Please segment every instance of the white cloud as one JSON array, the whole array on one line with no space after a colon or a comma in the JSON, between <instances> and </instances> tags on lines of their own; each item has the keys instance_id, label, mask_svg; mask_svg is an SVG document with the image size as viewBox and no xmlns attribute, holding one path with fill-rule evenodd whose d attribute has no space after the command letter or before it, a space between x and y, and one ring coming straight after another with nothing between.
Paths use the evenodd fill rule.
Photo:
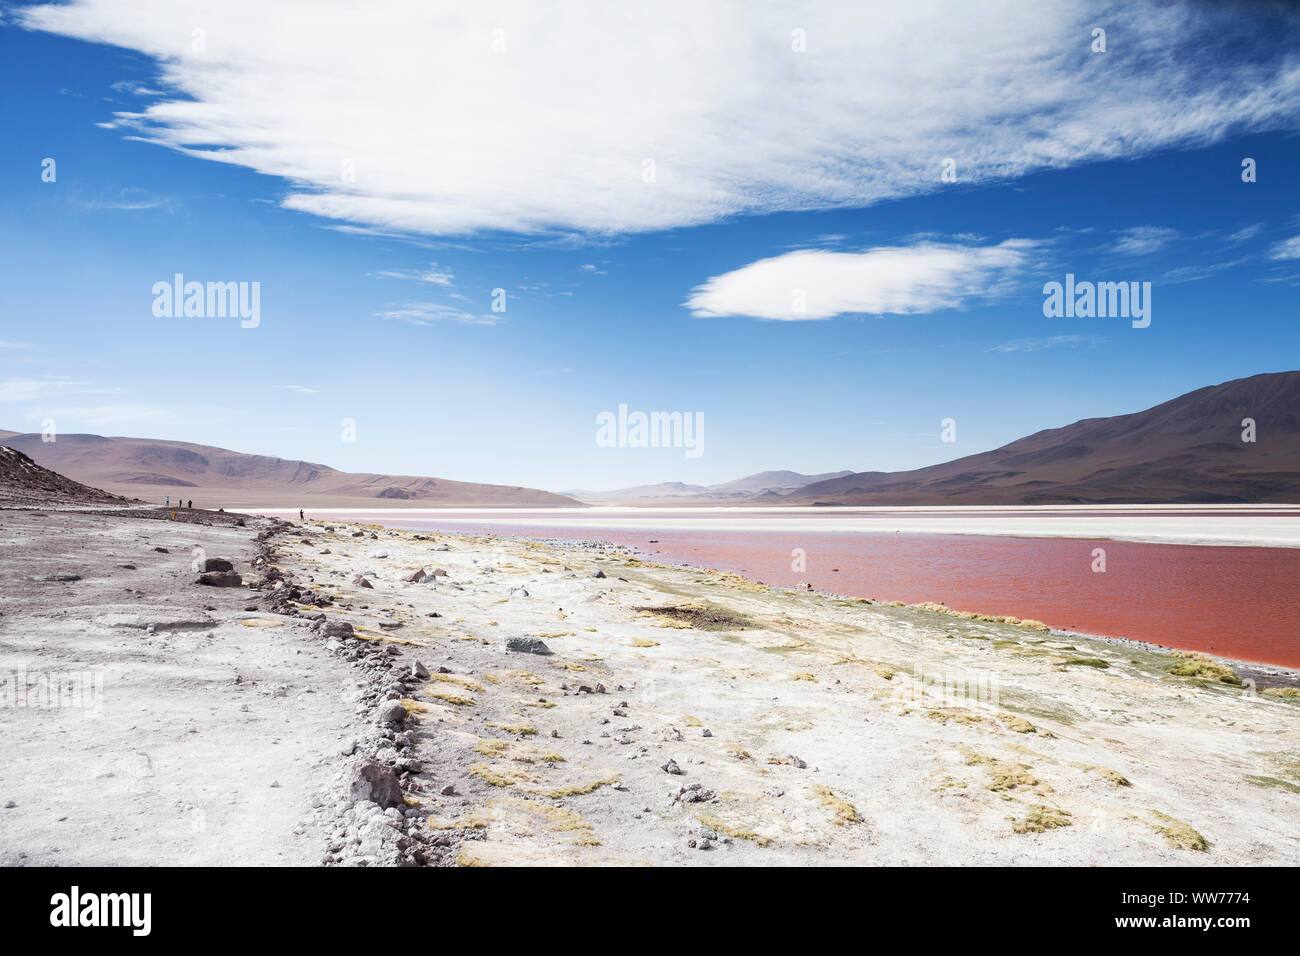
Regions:
<instances>
[{"instance_id":1,"label":"white cloud","mask_svg":"<svg viewBox=\"0 0 1300 956\"><path fill-rule=\"evenodd\" d=\"M1270 258L1274 260L1285 260L1300 259L1300 236L1298 236L1275 244L1270 251Z\"/></svg>"},{"instance_id":2,"label":"white cloud","mask_svg":"<svg viewBox=\"0 0 1300 956\"><path fill-rule=\"evenodd\" d=\"M99 429L111 426L128 425L144 422L153 424L174 423L178 420L174 410L169 407L139 404L104 405L65 407L42 410L41 415L53 419L61 432L68 433L80 427Z\"/></svg>"},{"instance_id":3,"label":"white cloud","mask_svg":"<svg viewBox=\"0 0 1300 956\"><path fill-rule=\"evenodd\" d=\"M439 267L437 263L430 263L429 268L422 270L382 270L373 274L378 277L411 280L441 286L449 287L453 285L454 275L449 269Z\"/></svg>"},{"instance_id":4,"label":"white cloud","mask_svg":"<svg viewBox=\"0 0 1300 956\"><path fill-rule=\"evenodd\" d=\"M1233 133L1286 127L1300 114L1300 62L1287 51L1287 32L1238 14L1230 5L1094 0L911 0L904 4L665 0L652 4L395 1L366 6L346 0L75 0L18 9L13 16L28 27L139 50L159 63L155 87L173 92L139 112L115 113L114 124L131 135L208 159L247 167L292 183L283 205L361 229L446 235L488 230L613 234L698 224L740 214L866 204L940 189L943 160L953 158L959 184L1011 178L1030 172L1213 142ZM1101 22L1109 29L1109 53L1091 53L1091 29ZM806 31L806 53L791 49L794 28ZM204 50L194 50L194 28L203 29ZM1249 62L1226 57L1233 50L1250 50Z\"/></svg>"},{"instance_id":5,"label":"white cloud","mask_svg":"<svg viewBox=\"0 0 1300 956\"><path fill-rule=\"evenodd\" d=\"M1181 235L1177 230L1169 227L1153 226L1141 226L1123 230L1119 239L1110 247L1110 251L1128 255L1142 255L1151 254L1162 249Z\"/></svg>"},{"instance_id":6,"label":"white cloud","mask_svg":"<svg viewBox=\"0 0 1300 956\"><path fill-rule=\"evenodd\" d=\"M428 302L409 302L385 310L373 313L373 317L385 320L399 321L415 325L430 326L440 322L453 322L466 325L496 325L505 317L499 313L487 314L479 314L445 304Z\"/></svg>"},{"instance_id":7,"label":"white cloud","mask_svg":"<svg viewBox=\"0 0 1300 956\"><path fill-rule=\"evenodd\" d=\"M1230 235L1227 240L1230 243L1238 243L1247 241L1259 233L1263 228L1263 223L1255 223L1238 230Z\"/></svg>"},{"instance_id":8,"label":"white cloud","mask_svg":"<svg viewBox=\"0 0 1300 956\"><path fill-rule=\"evenodd\" d=\"M56 377L34 378L23 378L11 377L0 381L0 402L40 400L83 390L91 386L88 382Z\"/></svg>"},{"instance_id":9,"label":"white cloud","mask_svg":"<svg viewBox=\"0 0 1300 956\"><path fill-rule=\"evenodd\" d=\"M685 304L698 316L710 317L739 315L789 321L824 319L847 313L886 314L913 314L963 306L968 300L1000 294L1008 288L1012 274L1023 266L1038 243L1025 239L1011 239L997 245L978 247L928 242L904 247L879 247L856 253L821 250L801 250L758 261L710 279L693 291Z\"/></svg>"},{"instance_id":10,"label":"white cloud","mask_svg":"<svg viewBox=\"0 0 1300 956\"><path fill-rule=\"evenodd\" d=\"M321 393L319 389L298 385L281 385L276 388L293 392L297 394L312 395Z\"/></svg>"},{"instance_id":11,"label":"white cloud","mask_svg":"<svg viewBox=\"0 0 1300 956\"><path fill-rule=\"evenodd\" d=\"M1106 343L1109 339L1104 336L1077 334L1067 334L1039 338L1017 339L989 349L988 351L1001 353L1024 352L1032 352L1058 348L1076 348L1084 346L1094 346Z\"/></svg>"}]
</instances>

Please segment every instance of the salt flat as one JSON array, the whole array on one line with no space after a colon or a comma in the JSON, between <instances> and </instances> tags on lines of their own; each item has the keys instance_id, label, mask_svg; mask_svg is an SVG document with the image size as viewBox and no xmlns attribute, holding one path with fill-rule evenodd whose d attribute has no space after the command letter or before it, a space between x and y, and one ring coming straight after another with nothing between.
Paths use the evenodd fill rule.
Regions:
<instances>
[{"instance_id":1,"label":"salt flat","mask_svg":"<svg viewBox=\"0 0 1300 956\"><path fill-rule=\"evenodd\" d=\"M1300 505L1252 505L1088 506L909 508L650 508L524 509L312 509L312 515L356 516L371 521L435 520L441 524L481 525L488 521L540 529L579 527L653 531L680 530L810 531L871 533L960 534L1031 537L1104 538L1115 540L1192 545L1300 547ZM296 509L270 506L251 509L263 513L296 514Z\"/></svg>"}]
</instances>

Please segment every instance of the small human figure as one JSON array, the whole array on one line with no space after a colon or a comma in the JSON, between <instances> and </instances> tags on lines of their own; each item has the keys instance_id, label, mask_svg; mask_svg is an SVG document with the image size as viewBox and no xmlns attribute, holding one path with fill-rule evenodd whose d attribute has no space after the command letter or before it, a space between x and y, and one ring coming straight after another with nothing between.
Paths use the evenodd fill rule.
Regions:
<instances>
[{"instance_id":1,"label":"small human figure","mask_svg":"<svg viewBox=\"0 0 1300 956\"><path fill-rule=\"evenodd\" d=\"M165 507L170 507L170 496L166 496L165 499Z\"/></svg>"},{"instance_id":2,"label":"small human figure","mask_svg":"<svg viewBox=\"0 0 1300 956\"><path fill-rule=\"evenodd\" d=\"M192 509L192 499L187 500L187 507L188 509Z\"/></svg>"},{"instance_id":3,"label":"small human figure","mask_svg":"<svg viewBox=\"0 0 1300 956\"><path fill-rule=\"evenodd\" d=\"M300 516L300 520L305 520L304 510L300 508L299 512Z\"/></svg>"}]
</instances>

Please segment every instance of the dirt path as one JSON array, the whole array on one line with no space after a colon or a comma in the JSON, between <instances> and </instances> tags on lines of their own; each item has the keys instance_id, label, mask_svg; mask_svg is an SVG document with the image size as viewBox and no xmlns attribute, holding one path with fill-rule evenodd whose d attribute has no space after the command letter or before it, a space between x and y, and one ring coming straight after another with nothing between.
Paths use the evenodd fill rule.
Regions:
<instances>
[{"instance_id":1,"label":"dirt path","mask_svg":"<svg viewBox=\"0 0 1300 956\"><path fill-rule=\"evenodd\" d=\"M262 599L246 589L194 585L192 548L229 559L247 577L254 554L256 526L230 527L67 512L0 511L4 547L0 555L0 729L4 751L0 764L0 865L239 864L318 864L333 820L340 745L355 734L358 721L349 693L356 679L350 668L326 654L304 622L242 610ZM79 581L33 580L48 575L75 575Z\"/></svg>"}]
</instances>

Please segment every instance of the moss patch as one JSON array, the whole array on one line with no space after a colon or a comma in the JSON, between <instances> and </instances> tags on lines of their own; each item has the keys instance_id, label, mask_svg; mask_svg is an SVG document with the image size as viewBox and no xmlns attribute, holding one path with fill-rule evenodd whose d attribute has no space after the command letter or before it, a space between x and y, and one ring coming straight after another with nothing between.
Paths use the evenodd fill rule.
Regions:
<instances>
[{"instance_id":1,"label":"moss patch","mask_svg":"<svg viewBox=\"0 0 1300 956\"><path fill-rule=\"evenodd\" d=\"M857 823L862 822L858 812L852 804L836 795L830 788L822 785L815 785L810 789L813 795L821 805L832 811L832 822L838 825Z\"/></svg>"},{"instance_id":2,"label":"moss patch","mask_svg":"<svg viewBox=\"0 0 1300 956\"><path fill-rule=\"evenodd\" d=\"M1164 836L1168 844L1176 848L1204 852L1209 849L1209 844L1201 834L1189 825L1157 810L1148 811L1155 820L1151 825L1159 833Z\"/></svg>"},{"instance_id":3,"label":"moss patch","mask_svg":"<svg viewBox=\"0 0 1300 956\"><path fill-rule=\"evenodd\" d=\"M1174 676L1200 679L1232 685L1241 685L1241 680L1229 667L1214 660L1203 654L1193 653L1178 653L1169 667L1169 673Z\"/></svg>"},{"instance_id":4,"label":"moss patch","mask_svg":"<svg viewBox=\"0 0 1300 956\"><path fill-rule=\"evenodd\" d=\"M1024 818L1011 820L1014 832L1021 834L1030 833L1040 833L1052 829L1072 826L1069 813L1058 808L1039 804L1030 805Z\"/></svg>"}]
</instances>

